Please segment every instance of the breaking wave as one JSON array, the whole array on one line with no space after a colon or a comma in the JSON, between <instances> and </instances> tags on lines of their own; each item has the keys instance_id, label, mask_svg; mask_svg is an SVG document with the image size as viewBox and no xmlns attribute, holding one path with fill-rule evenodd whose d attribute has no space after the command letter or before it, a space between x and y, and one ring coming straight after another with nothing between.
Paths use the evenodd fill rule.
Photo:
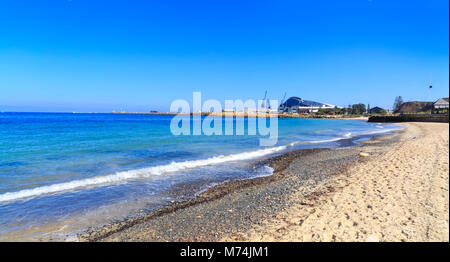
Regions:
<instances>
[{"instance_id":1,"label":"breaking wave","mask_svg":"<svg viewBox=\"0 0 450 262\"><path fill-rule=\"evenodd\" d=\"M112 174L77 180L45 186L0 194L0 202L5 202L36 197L42 195L56 193L87 187L118 183L124 182L129 180L161 175L167 173L182 171L184 170L229 162L254 159L279 152L300 143L301 142L293 142L287 145L263 149L228 155L222 155L204 159L179 162L173 162L169 164L156 166L145 168L119 172ZM349 138L356 135L363 135L376 134L394 131L396 129L384 129L354 134L349 132L342 136L323 140L309 141L305 142L310 144L321 143L327 143Z\"/></svg>"},{"instance_id":2,"label":"breaking wave","mask_svg":"<svg viewBox=\"0 0 450 262\"><path fill-rule=\"evenodd\" d=\"M173 162L169 164L127 171L124 171L113 174L61 183L29 189L13 192L8 192L0 195L0 202L10 201L27 198L35 197L40 195L56 193L85 187L102 185L103 184L110 184L123 182L132 179L137 179L160 175L167 173L180 171L189 169L235 161L248 160L258 158L284 150L288 147L296 144L292 143L286 146L281 146L258 150L228 155L224 156L222 155L206 159L178 162Z\"/></svg>"}]
</instances>

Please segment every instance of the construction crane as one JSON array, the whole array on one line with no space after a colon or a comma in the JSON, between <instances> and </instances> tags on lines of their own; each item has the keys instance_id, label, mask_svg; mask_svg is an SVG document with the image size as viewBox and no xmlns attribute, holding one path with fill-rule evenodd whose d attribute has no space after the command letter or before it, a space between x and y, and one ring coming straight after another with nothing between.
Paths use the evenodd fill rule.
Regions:
<instances>
[{"instance_id":1,"label":"construction crane","mask_svg":"<svg viewBox=\"0 0 450 262\"><path fill-rule=\"evenodd\" d=\"M261 108L265 108L266 105L265 102L267 95L267 89L265 92L264 98L262 100Z\"/></svg>"},{"instance_id":2,"label":"construction crane","mask_svg":"<svg viewBox=\"0 0 450 262\"><path fill-rule=\"evenodd\" d=\"M282 99L279 101L281 101L280 104L281 106L283 104L286 97L286 92L285 92Z\"/></svg>"},{"instance_id":3,"label":"construction crane","mask_svg":"<svg viewBox=\"0 0 450 262\"><path fill-rule=\"evenodd\" d=\"M284 102L284 101L286 97L286 92L285 92L282 99L279 101L281 101L280 104L280 108L278 109L282 109L283 112L284 110L284 104L283 106Z\"/></svg>"}]
</instances>

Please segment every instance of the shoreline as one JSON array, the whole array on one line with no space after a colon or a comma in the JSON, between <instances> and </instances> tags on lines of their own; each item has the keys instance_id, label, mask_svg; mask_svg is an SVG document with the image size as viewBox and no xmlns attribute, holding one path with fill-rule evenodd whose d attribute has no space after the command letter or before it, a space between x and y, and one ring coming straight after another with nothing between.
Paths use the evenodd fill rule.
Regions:
<instances>
[{"instance_id":1,"label":"shoreline","mask_svg":"<svg viewBox=\"0 0 450 262\"><path fill-rule=\"evenodd\" d=\"M205 208L203 213L209 213L207 206L214 205L218 202L223 202L227 198L250 190L254 192L259 191L256 201L260 201L262 192L267 190L271 185L279 183L283 194L291 190L286 188L285 181L295 179L296 188L302 187L306 195L315 194L322 186L332 187L331 178L339 173L343 173L352 165L359 161L364 161L359 155L368 142L364 141L358 146L341 149L326 149L322 148L310 149L299 149L287 152L258 161L255 165L268 165L275 169L272 176L240 180L235 180L210 187L205 191L192 198L159 208L139 217L126 219L122 221L95 228L88 229L83 233L78 235L78 241L217 241L230 232L213 236L204 236L199 238L197 230L203 227L201 220L204 216L193 210L200 208ZM190 225L199 225L197 229L190 230L190 236L182 237L183 232L173 233L178 236L161 235L155 234L151 237L141 237L139 232L129 233L137 227L144 228L137 231L147 231L146 224L156 220L165 221L160 223L167 225L177 224L177 219L185 222L186 218L195 220ZM286 196L278 196L279 203L271 203L271 210L265 210L260 218L265 217L267 212L273 215L288 206ZM286 175L286 171L293 162L302 162L301 172L311 173L295 178L295 174ZM393 142L401 131L400 129L393 134L381 136L373 134L371 141L379 140ZM216 208L225 215L230 215L227 213L239 212L237 208ZM325 168L308 171L308 167L314 169L313 165L329 161ZM340 142L344 145L360 139L356 137L351 139L344 139ZM166 232L175 232L174 228L166 228ZM212 220L220 219L220 216L214 216ZM127 237L118 237L115 235L127 235ZM321 174L322 170L327 170L326 174ZM185 228L185 224L178 228ZM339 155L336 159L336 151ZM218 231L226 231L225 228ZM186 213L180 216L179 213Z\"/></svg>"},{"instance_id":2,"label":"shoreline","mask_svg":"<svg viewBox=\"0 0 450 262\"><path fill-rule=\"evenodd\" d=\"M221 241L294 241L309 242L313 241L374 242L424 242L449 241L449 125L444 123L424 123L415 122L400 125L408 127L388 150L350 168L347 173L336 178L333 190L325 190L320 194L306 199L298 194L293 194L293 204L286 210L243 232L237 232L229 237L222 238Z\"/></svg>"},{"instance_id":3,"label":"shoreline","mask_svg":"<svg viewBox=\"0 0 450 262\"><path fill-rule=\"evenodd\" d=\"M358 120L363 120L367 121L369 118L368 116L358 115L324 115L302 114L278 114L268 113L260 112L262 113L234 112L218 112L187 113L183 113L161 112L114 112L110 113L119 115L121 114L142 115L192 115L226 117L242 117L246 118L250 117L255 118L253 117L279 118L283 119L284 118L291 119L289 118L312 119L335 119Z\"/></svg>"},{"instance_id":4,"label":"shoreline","mask_svg":"<svg viewBox=\"0 0 450 262\"><path fill-rule=\"evenodd\" d=\"M385 136L380 136L364 142L358 147L335 149L303 149L289 152L262 161L274 168L273 176L242 180L237 180L212 187L195 198L177 203L137 219L123 221L87 231L79 236L78 241L160 241L164 242L205 241L394 241L448 241L449 224L448 209L449 204L448 185L448 124L438 123L403 123L407 128Z\"/></svg>"},{"instance_id":5,"label":"shoreline","mask_svg":"<svg viewBox=\"0 0 450 262\"><path fill-rule=\"evenodd\" d=\"M269 158L264 160L258 161L256 165L269 164L274 170L274 174L270 176L259 177L239 180L234 180L216 185L210 187L192 198L174 203L170 205L162 207L150 212L146 215L135 218L127 219L121 222L109 224L88 232L82 233L79 237L78 235L80 241L96 241L101 240L121 231L148 220L154 219L177 211L205 203L217 200L233 192L253 187L261 186L282 179L282 172L287 166L289 161L292 161L292 157L298 157L301 155L308 155L318 151L327 150L329 149L300 149Z\"/></svg>"}]
</instances>

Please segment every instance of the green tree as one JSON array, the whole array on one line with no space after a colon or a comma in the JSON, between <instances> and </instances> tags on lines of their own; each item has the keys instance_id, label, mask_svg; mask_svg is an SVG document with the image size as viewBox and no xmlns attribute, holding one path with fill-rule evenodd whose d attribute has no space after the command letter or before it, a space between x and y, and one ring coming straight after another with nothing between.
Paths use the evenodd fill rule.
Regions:
<instances>
[{"instance_id":1,"label":"green tree","mask_svg":"<svg viewBox=\"0 0 450 262\"><path fill-rule=\"evenodd\" d=\"M393 108L394 112L399 110L400 106L404 103L402 98L401 96L397 96L395 99Z\"/></svg>"},{"instance_id":2,"label":"green tree","mask_svg":"<svg viewBox=\"0 0 450 262\"><path fill-rule=\"evenodd\" d=\"M362 114L366 112L366 108L365 104L360 103L358 104L353 104L352 107L352 114Z\"/></svg>"}]
</instances>

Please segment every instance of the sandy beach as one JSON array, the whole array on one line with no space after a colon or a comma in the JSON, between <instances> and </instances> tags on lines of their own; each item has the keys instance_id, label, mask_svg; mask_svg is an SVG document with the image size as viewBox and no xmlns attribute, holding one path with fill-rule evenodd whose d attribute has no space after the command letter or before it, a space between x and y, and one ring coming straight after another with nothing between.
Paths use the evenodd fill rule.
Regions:
<instances>
[{"instance_id":1,"label":"sandy beach","mask_svg":"<svg viewBox=\"0 0 450 262\"><path fill-rule=\"evenodd\" d=\"M336 179L335 189L305 201L302 195L292 195L297 203L283 212L246 232L233 235L232 237L224 240L261 241L449 241L449 128L448 124L430 123L408 123L403 125L407 127L399 142L386 152L375 157L366 162L353 167Z\"/></svg>"},{"instance_id":2,"label":"sandy beach","mask_svg":"<svg viewBox=\"0 0 450 262\"><path fill-rule=\"evenodd\" d=\"M247 180L230 182L211 188L194 199L179 202L142 217L119 222L99 228L91 229L79 236L79 241L449 241L449 216L448 212L449 198L448 186L449 182L449 125L444 123L401 123L407 128L392 135L375 138L358 147L344 147L352 141L342 141L343 149L311 149L294 151L263 161L275 169L273 176Z\"/></svg>"}]
</instances>

